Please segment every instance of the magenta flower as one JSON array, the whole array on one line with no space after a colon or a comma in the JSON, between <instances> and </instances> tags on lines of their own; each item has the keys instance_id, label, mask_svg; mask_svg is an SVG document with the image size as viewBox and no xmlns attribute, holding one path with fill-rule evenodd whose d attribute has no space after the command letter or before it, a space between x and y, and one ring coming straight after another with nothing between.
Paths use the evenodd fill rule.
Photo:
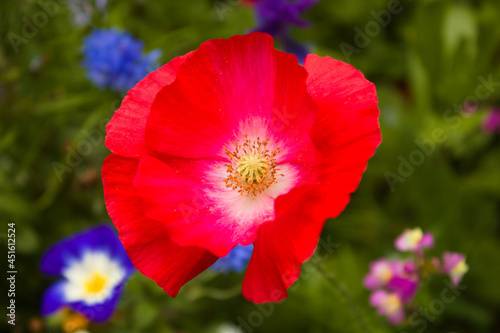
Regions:
<instances>
[{"instance_id":1,"label":"magenta flower","mask_svg":"<svg viewBox=\"0 0 500 333\"><path fill-rule=\"evenodd\" d=\"M409 260L388 260L383 258L371 263L369 272L362 282L367 289L374 290L370 298L370 304L376 308L379 315L386 316L393 325L401 323L405 318L406 310L410 311L415 305L408 305L414 298L421 281L426 279L434 273L441 273L448 274L455 286L459 284L463 276L468 270L464 255L459 253L445 252L443 256L443 265L437 257L426 258L423 248L429 248L434 246L434 239L431 233L423 233L419 227L411 229L406 229L395 241L395 247L401 251L409 251L413 254Z\"/></svg>"},{"instance_id":2,"label":"magenta flower","mask_svg":"<svg viewBox=\"0 0 500 333\"><path fill-rule=\"evenodd\" d=\"M391 278L386 287L391 291L397 294L400 298L401 302L406 303L410 302L413 298L417 290L419 280L417 275L408 277L398 276L396 275Z\"/></svg>"},{"instance_id":3,"label":"magenta flower","mask_svg":"<svg viewBox=\"0 0 500 333\"><path fill-rule=\"evenodd\" d=\"M370 264L370 271L368 275L364 278L363 285L368 289L376 289L385 286L389 282L393 275L393 271L392 267L391 262L385 259L380 259L375 261Z\"/></svg>"},{"instance_id":4,"label":"magenta flower","mask_svg":"<svg viewBox=\"0 0 500 333\"><path fill-rule=\"evenodd\" d=\"M417 227L412 229L406 229L395 241L395 247L400 251L410 251L416 253L420 252L424 248L430 248L434 246L434 241L433 237L431 233L423 233L421 229Z\"/></svg>"},{"instance_id":5,"label":"magenta flower","mask_svg":"<svg viewBox=\"0 0 500 333\"><path fill-rule=\"evenodd\" d=\"M500 131L500 109L492 109L485 119L483 123L483 130L488 133L491 133L496 131Z\"/></svg>"},{"instance_id":6,"label":"magenta flower","mask_svg":"<svg viewBox=\"0 0 500 333\"><path fill-rule=\"evenodd\" d=\"M409 302L414 296L418 286L418 278L417 271L414 264L411 260L407 261L379 259L370 265L370 271L363 281L364 286L368 289L375 290L375 289L384 288L397 294L402 302L405 303Z\"/></svg>"},{"instance_id":7,"label":"magenta flower","mask_svg":"<svg viewBox=\"0 0 500 333\"><path fill-rule=\"evenodd\" d=\"M370 304L377 308L377 312L379 315L386 316L391 323L395 325L401 323L404 319L405 315L404 308L404 304L400 297L397 293L392 293L382 290L378 290L373 293L370 298Z\"/></svg>"},{"instance_id":8,"label":"magenta flower","mask_svg":"<svg viewBox=\"0 0 500 333\"><path fill-rule=\"evenodd\" d=\"M404 263L400 261L396 260L388 260L383 258L370 263L370 272L365 278L363 282L364 286L368 289L375 289L385 287L389 282L395 275L400 275L403 271L404 267Z\"/></svg>"},{"instance_id":9,"label":"magenta flower","mask_svg":"<svg viewBox=\"0 0 500 333\"><path fill-rule=\"evenodd\" d=\"M444 252L443 255L443 265L442 272L449 275L452 282L455 286L459 284L462 280L463 276L467 272L469 268L465 261L466 258L463 254L451 252Z\"/></svg>"}]
</instances>

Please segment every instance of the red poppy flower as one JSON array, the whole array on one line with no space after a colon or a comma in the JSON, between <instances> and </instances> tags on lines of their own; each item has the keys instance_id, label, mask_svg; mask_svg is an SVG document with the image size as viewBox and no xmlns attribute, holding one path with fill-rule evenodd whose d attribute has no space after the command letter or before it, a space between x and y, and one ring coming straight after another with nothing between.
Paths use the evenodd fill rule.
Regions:
<instances>
[{"instance_id":1,"label":"red poppy flower","mask_svg":"<svg viewBox=\"0 0 500 333\"><path fill-rule=\"evenodd\" d=\"M254 302L279 301L287 296L286 289L298 279L301 265L315 250L325 219L335 217L345 208L381 138L379 128L375 87L350 65L330 58L308 55L304 67L299 65L295 56L275 50L270 35L253 33L248 35L207 41L197 50L175 59L148 76L131 89L107 126L106 146L114 153L106 158L102 169L105 199L109 214L119 231L120 239L137 269L155 281L171 296L175 296L182 286L236 246L254 243L254 251L243 282L243 296Z\"/></svg>"}]
</instances>

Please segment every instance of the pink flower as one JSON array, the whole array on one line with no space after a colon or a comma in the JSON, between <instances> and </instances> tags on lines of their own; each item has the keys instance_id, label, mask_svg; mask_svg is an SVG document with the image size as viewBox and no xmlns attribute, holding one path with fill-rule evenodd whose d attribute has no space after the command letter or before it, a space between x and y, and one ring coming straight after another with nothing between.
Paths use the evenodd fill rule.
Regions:
<instances>
[{"instance_id":1,"label":"pink flower","mask_svg":"<svg viewBox=\"0 0 500 333\"><path fill-rule=\"evenodd\" d=\"M420 252L424 248L430 248L434 246L434 241L433 237L431 233L423 233L421 229L417 227L413 229L406 229L395 241L395 246L397 250L404 251L410 251L416 253Z\"/></svg>"},{"instance_id":2,"label":"pink flower","mask_svg":"<svg viewBox=\"0 0 500 333\"><path fill-rule=\"evenodd\" d=\"M414 296L418 286L418 278L413 261L409 260L408 261L380 259L370 264L370 271L363 281L364 286L368 289L375 289L384 288L398 294L402 302L406 303L411 300Z\"/></svg>"},{"instance_id":3,"label":"pink flower","mask_svg":"<svg viewBox=\"0 0 500 333\"><path fill-rule=\"evenodd\" d=\"M497 131L500 131L500 109L492 109L485 119L484 120L483 124L483 128L485 132L490 133Z\"/></svg>"},{"instance_id":4,"label":"pink flower","mask_svg":"<svg viewBox=\"0 0 500 333\"><path fill-rule=\"evenodd\" d=\"M463 276L467 272L469 268L465 261L466 258L463 254L451 252L445 252L443 255L443 265L442 270L444 274L449 274L450 278L452 282L455 286L459 284L462 280Z\"/></svg>"},{"instance_id":5,"label":"pink flower","mask_svg":"<svg viewBox=\"0 0 500 333\"><path fill-rule=\"evenodd\" d=\"M397 294L400 298L401 302L406 303L410 302L414 297L417 290L419 281L417 276L407 276L407 277L395 275L390 280L387 285L387 289Z\"/></svg>"},{"instance_id":6,"label":"pink flower","mask_svg":"<svg viewBox=\"0 0 500 333\"><path fill-rule=\"evenodd\" d=\"M367 289L375 289L380 288L386 286L391 279L396 275L401 275L403 272L405 263L401 261L397 260L388 260L383 258L370 263L370 271L363 281L364 285Z\"/></svg>"},{"instance_id":7,"label":"pink flower","mask_svg":"<svg viewBox=\"0 0 500 333\"><path fill-rule=\"evenodd\" d=\"M400 296L396 293L387 292L383 290L378 290L373 293L370 298L370 304L377 308L377 312L379 315L386 316L393 325L397 325L403 321L405 316L404 305L400 298Z\"/></svg>"}]
</instances>

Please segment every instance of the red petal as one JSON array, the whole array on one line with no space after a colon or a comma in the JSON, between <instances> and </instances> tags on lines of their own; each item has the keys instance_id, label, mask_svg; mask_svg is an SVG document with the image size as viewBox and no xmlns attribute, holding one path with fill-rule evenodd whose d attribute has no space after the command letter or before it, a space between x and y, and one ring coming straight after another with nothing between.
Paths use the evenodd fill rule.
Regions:
<instances>
[{"instance_id":1,"label":"red petal","mask_svg":"<svg viewBox=\"0 0 500 333\"><path fill-rule=\"evenodd\" d=\"M276 302L286 297L286 289L299 278L301 264L312 255L316 247L325 219L337 216L345 207L349 201L350 195L357 187L369 159L373 154L381 139L378 121L378 111L375 87L350 65L328 58L321 58L310 54L306 59L305 67L309 74L306 88L318 106L319 112L311 133L313 141L323 159L318 169L318 183L299 187L276 199L275 206L277 219L260 227L254 246L254 251L243 284L243 293L246 298L257 303L272 301Z\"/></svg>"},{"instance_id":2,"label":"red petal","mask_svg":"<svg viewBox=\"0 0 500 333\"><path fill-rule=\"evenodd\" d=\"M219 188L214 190L218 183L201 172L204 166L210 170L215 169L214 162L209 160L200 160L179 162L179 160L175 161L176 169L152 157L146 156L140 162L134 184L138 189L144 201L146 216L152 219L163 222L173 241L182 246L193 246L205 248L220 257L226 256L233 247L238 244L250 244L254 240L258 226L267 220L237 211L234 215L234 208L229 205L227 201L233 197L242 198L236 191L225 188L223 178L218 179ZM272 209L272 198L264 196L258 196L262 200L270 200L268 204ZM196 180L190 179L197 171ZM180 167L183 163L185 167Z\"/></svg>"},{"instance_id":3,"label":"red petal","mask_svg":"<svg viewBox=\"0 0 500 333\"><path fill-rule=\"evenodd\" d=\"M301 264L312 256L316 248L323 225L329 211L341 211L347 203L343 198L336 198L331 194L314 185L294 189L288 194L278 198L276 203L277 211L282 213L275 221L261 225L254 246L254 250L243 283L243 295L249 300L256 303L271 302L277 302L287 297L286 289L292 285L299 277Z\"/></svg>"},{"instance_id":4,"label":"red petal","mask_svg":"<svg viewBox=\"0 0 500 333\"><path fill-rule=\"evenodd\" d=\"M273 49L273 40L268 34L254 33L249 35L233 37L227 40L213 40L206 42L179 68L176 81L159 92L153 104L147 127L146 140L148 147L164 154L190 158L226 158L224 147L231 141L242 138L244 134L259 136L263 139L268 138L282 144L283 155L279 162L294 161L306 162L315 160L315 151L308 134L317 112L316 107L305 89L306 72L297 62L294 56Z\"/></svg>"},{"instance_id":5,"label":"red petal","mask_svg":"<svg viewBox=\"0 0 500 333\"><path fill-rule=\"evenodd\" d=\"M156 95L163 87L172 83L175 79L175 75L179 67L192 53L192 52L183 56L175 58L159 69L151 73L138 83L135 87L130 90L124 99L119 109L115 111L114 115L106 127L107 134L105 142L107 147L113 152L128 157L140 157L146 154L146 150L144 136L147 118L149 114L151 106Z\"/></svg>"},{"instance_id":6,"label":"red petal","mask_svg":"<svg viewBox=\"0 0 500 333\"><path fill-rule=\"evenodd\" d=\"M363 74L350 65L340 61L327 57L322 58L315 55L307 55L305 66L309 74L307 85L308 91L318 106L319 111L317 120L311 132L312 140L323 158L323 162L319 168L319 178L320 182L331 188L336 194L345 196L346 205L350 195L357 187L366 168L368 160L374 153L376 148L381 143L381 137L378 120L379 113L375 86L364 78ZM338 212L332 211L329 217L335 217L342 209Z\"/></svg>"},{"instance_id":7,"label":"red petal","mask_svg":"<svg viewBox=\"0 0 500 333\"><path fill-rule=\"evenodd\" d=\"M193 247L182 247L172 242L164 226L159 222L145 217L142 200L137 190L132 184L138 165L138 160L126 158L116 155L110 155L105 159L102 170L105 199L108 212L119 232L119 236L133 264L141 273L157 282L159 286L163 288L167 294L175 297L181 287L187 282L212 265L219 258L204 249Z\"/></svg>"},{"instance_id":8,"label":"red petal","mask_svg":"<svg viewBox=\"0 0 500 333\"><path fill-rule=\"evenodd\" d=\"M328 167L323 169L323 179L333 183L339 181L348 187L342 190L350 193L356 189L368 160L374 153L381 140L378 118L379 114L375 86L364 78L363 74L350 65L328 57L323 58L315 55L308 55L305 66L309 74L307 85L308 91L318 106L319 111L317 120L311 132L311 136L315 145L325 159L323 165Z\"/></svg>"}]
</instances>

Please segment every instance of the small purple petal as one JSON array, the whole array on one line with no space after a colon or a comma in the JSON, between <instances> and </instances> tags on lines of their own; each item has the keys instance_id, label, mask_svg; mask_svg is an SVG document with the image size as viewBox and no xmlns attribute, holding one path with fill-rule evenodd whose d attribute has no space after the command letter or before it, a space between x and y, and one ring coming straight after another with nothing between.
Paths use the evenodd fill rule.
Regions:
<instances>
[{"instance_id":1,"label":"small purple petal","mask_svg":"<svg viewBox=\"0 0 500 333\"><path fill-rule=\"evenodd\" d=\"M387 292L380 290L378 290L371 294L370 299L370 304L375 307L379 307L387 296Z\"/></svg>"},{"instance_id":2,"label":"small purple petal","mask_svg":"<svg viewBox=\"0 0 500 333\"><path fill-rule=\"evenodd\" d=\"M380 282L374 275L370 274L364 277L363 284L365 288L370 289L372 290L377 288L380 287Z\"/></svg>"},{"instance_id":3,"label":"small purple petal","mask_svg":"<svg viewBox=\"0 0 500 333\"><path fill-rule=\"evenodd\" d=\"M465 256L463 254L459 253L449 252L445 252L443 255L443 265L442 269L443 273L450 273L454 267L462 261L465 260Z\"/></svg>"},{"instance_id":4,"label":"small purple petal","mask_svg":"<svg viewBox=\"0 0 500 333\"><path fill-rule=\"evenodd\" d=\"M434 245L434 239L432 234L430 233L425 233L422 238L419 244L419 247L422 248L432 248Z\"/></svg>"},{"instance_id":5,"label":"small purple petal","mask_svg":"<svg viewBox=\"0 0 500 333\"><path fill-rule=\"evenodd\" d=\"M41 313L45 316L54 313L62 307L68 304L65 298L64 291L66 281L58 281L49 287L44 293L42 297Z\"/></svg>"},{"instance_id":6,"label":"small purple petal","mask_svg":"<svg viewBox=\"0 0 500 333\"><path fill-rule=\"evenodd\" d=\"M294 39L287 35L286 35L282 38L283 48L284 52L295 54L298 60L298 63L302 65L304 64L306 56L310 53L308 47L294 40Z\"/></svg>"},{"instance_id":7,"label":"small purple petal","mask_svg":"<svg viewBox=\"0 0 500 333\"><path fill-rule=\"evenodd\" d=\"M121 284L116 287L112 293L112 296L105 301L101 303L91 305L87 305L85 302L74 302L70 304L71 308L75 311L79 313L84 316L91 321L96 322L103 322L108 320L112 315L117 305L123 290L123 284Z\"/></svg>"},{"instance_id":8,"label":"small purple petal","mask_svg":"<svg viewBox=\"0 0 500 333\"><path fill-rule=\"evenodd\" d=\"M388 283L388 288L396 293L400 298L403 303L407 303L413 299L417 290L418 286L418 280L414 280L398 276L394 276Z\"/></svg>"},{"instance_id":9,"label":"small purple petal","mask_svg":"<svg viewBox=\"0 0 500 333\"><path fill-rule=\"evenodd\" d=\"M462 105L462 111L467 115L471 115L477 112L478 108L477 104L476 104L472 102L467 102Z\"/></svg>"},{"instance_id":10,"label":"small purple petal","mask_svg":"<svg viewBox=\"0 0 500 333\"><path fill-rule=\"evenodd\" d=\"M232 271L240 273L247 267L253 252L253 243L247 246L243 246L239 245L232 249L226 257L220 258L210 267L214 270L223 273L224 275Z\"/></svg>"},{"instance_id":11,"label":"small purple petal","mask_svg":"<svg viewBox=\"0 0 500 333\"><path fill-rule=\"evenodd\" d=\"M412 244L409 243L409 234L413 231L409 229L405 229L402 234L395 239L394 245L396 249L403 252L405 251L412 250Z\"/></svg>"},{"instance_id":12,"label":"small purple petal","mask_svg":"<svg viewBox=\"0 0 500 333\"><path fill-rule=\"evenodd\" d=\"M303 64L306 56L309 52L309 48L293 39L290 34L290 29L292 26L307 27L310 23L300 17L302 13L319 1L317 0L301 0L297 1L281 0L260 0L255 2L255 10L258 26L250 31L254 32L256 31L268 33L277 39L280 43L284 51L296 55L300 64Z\"/></svg>"},{"instance_id":13,"label":"small purple petal","mask_svg":"<svg viewBox=\"0 0 500 333\"><path fill-rule=\"evenodd\" d=\"M63 280L49 287L45 293L42 300L42 314L47 315L66 305L85 316L90 320L95 321L105 321L111 316L115 308L127 279L135 270L120 241L112 228L106 225L101 225L73 235L60 241L50 248L42 257L40 265L43 272L54 275L61 275L74 264L84 259L90 253L98 253L111 260L123 270L120 274L121 280L115 282L114 286L107 298L99 303L90 305L84 301L68 301L68 299L75 299L68 296L66 288L67 283L75 283L70 280ZM83 283L81 280L76 283ZM71 279L67 276L64 277Z\"/></svg>"},{"instance_id":14,"label":"small purple petal","mask_svg":"<svg viewBox=\"0 0 500 333\"><path fill-rule=\"evenodd\" d=\"M60 241L47 250L41 259L40 264L41 271L49 275L61 275L65 268L75 261L80 259L86 251L98 251L108 253L109 256L119 261L130 275L135 269L120 241L111 227L106 225L102 225L88 229L83 232L77 233Z\"/></svg>"},{"instance_id":15,"label":"small purple petal","mask_svg":"<svg viewBox=\"0 0 500 333\"><path fill-rule=\"evenodd\" d=\"M483 130L487 133L492 133L496 131L500 131L500 109L492 109L485 119L484 118L483 126Z\"/></svg>"},{"instance_id":16,"label":"small purple petal","mask_svg":"<svg viewBox=\"0 0 500 333\"><path fill-rule=\"evenodd\" d=\"M404 263L404 265L403 270L406 275L413 275L417 273L417 269L414 262L411 260L410 260Z\"/></svg>"},{"instance_id":17,"label":"small purple petal","mask_svg":"<svg viewBox=\"0 0 500 333\"><path fill-rule=\"evenodd\" d=\"M443 255L443 267L442 272L449 274L453 285L459 285L462 279L464 274L469 270L468 266L465 261L465 256L459 253L445 252Z\"/></svg>"},{"instance_id":18,"label":"small purple petal","mask_svg":"<svg viewBox=\"0 0 500 333\"><path fill-rule=\"evenodd\" d=\"M390 279L393 273L392 263L384 259L380 259L375 261L370 264L370 271L366 276L363 282L365 288L370 289L374 289L385 286Z\"/></svg>"}]
</instances>

